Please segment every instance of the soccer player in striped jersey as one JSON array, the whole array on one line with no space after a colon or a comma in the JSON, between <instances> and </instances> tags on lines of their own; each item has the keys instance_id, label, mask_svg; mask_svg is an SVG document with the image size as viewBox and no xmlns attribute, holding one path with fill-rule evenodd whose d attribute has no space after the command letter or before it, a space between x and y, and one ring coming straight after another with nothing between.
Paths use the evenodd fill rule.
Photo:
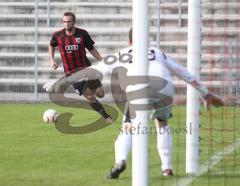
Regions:
<instances>
[{"instance_id":1,"label":"soccer player in striped jersey","mask_svg":"<svg viewBox=\"0 0 240 186\"><path fill-rule=\"evenodd\" d=\"M152 76L153 77L158 77L160 81L153 81L149 80L149 89L151 87L156 93L157 91L162 102L161 107L154 108L151 112L150 117L155 123L157 138L157 148L162 163L161 170L163 176L173 176L172 165L172 136L168 129L168 120L172 115L171 111L173 104L174 88L171 74L175 74L187 83L190 84L201 93L201 96L205 99L207 106L213 105L216 106L221 106L224 104L222 99L216 95L212 93L195 78L192 74L188 72L186 68L176 63L172 58L168 56L162 51L155 47L150 47L148 53L149 63L148 72L148 76L150 80ZM121 173L125 170L127 162L128 154L131 148L132 142L132 136L137 130L133 131L130 114L129 113L129 106L126 110L125 115L123 119L122 127L118 136L115 142L115 165L112 167L108 176L109 179L117 179ZM125 54L132 54L132 47L128 47L120 51L120 55ZM129 35L129 43L132 44L132 30L130 30ZM131 69L131 63L129 63L126 69ZM158 85L164 82L164 86ZM162 87L161 91L158 87ZM128 91L126 88L126 94ZM149 97L149 101L150 99L153 97ZM132 100L128 100L129 103ZM157 87L156 89L153 87Z\"/></svg>"},{"instance_id":2,"label":"soccer player in striped jersey","mask_svg":"<svg viewBox=\"0 0 240 186\"><path fill-rule=\"evenodd\" d=\"M75 27L75 23L76 17L74 13L70 12L65 12L63 16L63 20L64 28L58 31L54 32L49 44L49 48L50 60L51 65L54 70L58 68L58 64L54 58L55 51L55 47L58 47L60 52L63 64L64 71L66 75L66 82L71 82L74 88L79 95L83 95L88 101L93 109L103 116L108 123L112 122L111 116L108 115L101 104L100 104L96 98L97 97L101 98L104 97L104 91L101 83L99 79L90 79L79 81L74 82L70 81L71 78L76 72L81 73L82 70L92 65L86 55L86 48L98 61L102 61L102 57L94 46L94 42L87 31L83 29Z\"/></svg>"}]
</instances>

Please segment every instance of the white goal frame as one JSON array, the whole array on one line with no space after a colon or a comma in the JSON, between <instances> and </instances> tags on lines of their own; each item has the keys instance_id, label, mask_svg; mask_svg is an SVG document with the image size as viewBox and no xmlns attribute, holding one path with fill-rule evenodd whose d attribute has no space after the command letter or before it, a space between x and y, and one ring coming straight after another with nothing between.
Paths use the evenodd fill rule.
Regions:
<instances>
[{"instance_id":1,"label":"white goal frame","mask_svg":"<svg viewBox=\"0 0 240 186\"><path fill-rule=\"evenodd\" d=\"M200 121L199 117L200 109L199 95L198 91L194 89L191 85L187 85L187 116L186 123L187 131L191 131L191 133L188 132L186 136L186 173L193 174L198 174L199 170L199 131L199 125ZM194 75L199 81L200 77L201 43L201 0L189 0L188 3L188 44L187 65L188 71Z\"/></svg>"}]
</instances>

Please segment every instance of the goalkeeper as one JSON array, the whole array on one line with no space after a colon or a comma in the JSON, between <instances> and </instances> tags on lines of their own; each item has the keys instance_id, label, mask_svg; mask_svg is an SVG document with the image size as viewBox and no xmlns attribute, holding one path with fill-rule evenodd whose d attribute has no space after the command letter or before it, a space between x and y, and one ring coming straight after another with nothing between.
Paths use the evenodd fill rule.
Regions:
<instances>
[{"instance_id":1,"label":"goalkeeper","mask_svg":"<svg viewBox=\"0 0 240 186\"><path fill-rule=\"evenodd\" d=\"M150 47L148 52L149 62L148 76L154 76L159 78L165 80L166 84L159 92L157 89L159 95L163 97L163 105L159 108L154 109L149 117L154 120L155 125L157 134L157 148L162 163L161 170L163 176L173 176L172 157L172 148L173 146L171 133L167 132L168 130L168 120L172 115L171 111L173 103L174 90L171 73L176 75L199 91L201 95L204 99L208 108L211 105L217 106L221 106L224 104L222 99L216 95L212 93L204 86L191 74L187 70L187 69L178 64L170 57L164 54L165 53L157 48ZM133 134L130 114L128 108L125 112L122 125L122 129L115 142L115 163L113 167L112 167L108 176L109 179L117 179L121 173L125 170L127 162L128 154L131 148L132 142L132 134ZM132 50L131 46L120 51L120 55L125 53L131 54ZM129 43L132 44L132 29L129 32ZM153 81L152 87L160 87L156 84L164 81ZM131 63L128 64L128 69L131 69Z\"/></svg>"}]
</instances>

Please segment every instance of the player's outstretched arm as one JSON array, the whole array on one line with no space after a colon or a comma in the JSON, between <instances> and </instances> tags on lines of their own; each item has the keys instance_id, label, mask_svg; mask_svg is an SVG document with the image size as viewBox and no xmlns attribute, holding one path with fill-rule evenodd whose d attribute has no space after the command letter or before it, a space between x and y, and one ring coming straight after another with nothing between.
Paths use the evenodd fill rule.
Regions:
<instances>
[{"instance_id":1,"label":"player's outstretched arm","mask_svg":"<svg viewBox=\"0 0 240 186\"><path fill-rule=\"evenodd\" d=\"M206 102L205 103L205 104L207 108L208 111L211 106L212 105L216 107L223 106L224 104L224 102L222 98L210 92L204 97L204 98Z\"/></svg>"},{"instance_id":2,"label":"player's outstretched arm","mask_svg":"<svg viewBox=\"0 0 240 186\"><path fill-rule=\"evenodd\" d=\"M190 83L190 84L199 91L204 99L205 103L204 103L208 111L211 106L212 105L216 107L223 106L224 104L224 103L223 99L219 96L214 94L207 89L207 87L203 86L199 81L195 80Z\"/></svg>"},{"instance_id":3,"label":"player's outstretched arm","mask_svg":"<svg viewBox=\"0 0 240 186\"><path fill-rule=\"evenodd\" d=\"M202 96L205 100L205 104L207 108L208 111L211 105L218 107L224 105L224 102L222 98L210 92L209 91L205 86L201 84L201 82L197 80L195 76L194 76L184 67L176 63L172 58L168 57L167 58L167 62L166 64L168 69L179 77L186 82L190 84L201 93Z\"/></svg>"}]
</instances>

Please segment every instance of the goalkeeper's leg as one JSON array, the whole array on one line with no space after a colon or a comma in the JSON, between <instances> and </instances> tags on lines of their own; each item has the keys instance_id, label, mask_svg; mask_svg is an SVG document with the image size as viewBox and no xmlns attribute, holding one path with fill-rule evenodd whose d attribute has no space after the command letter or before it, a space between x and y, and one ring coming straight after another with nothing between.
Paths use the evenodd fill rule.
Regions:
<instances>
[{"instance_id":1,"label":"goalkeeper's leg","mask_svg":"<svg viewBox=\"0 0 240 186\"><path fill-rule=\"evenodd\" d=\"M126 164L128 156L128 154L131 148L132 144L132 135L131 130L132 124L129 122L125 122L124 124L123 122L122 128L115 142L115 165L112 167L108 176L109 179L117 179L122 172L126 169Z\"/></svg>"},{"instance_id":2,"label":"goalkeeper's leg","mask_svg":"<svg viewBox=\"0 0 240 186\"><path fill-rule=\"evenodd\" d=\"M163 121L159 118L155 118L154 122L155 122L157 134L157 147L162 163L162 168L161 166L163 176L171 176L173 175L172 168L172 139L171 130L169 133L167 122L165 121Z\"/></svg>"}]
</instances>

